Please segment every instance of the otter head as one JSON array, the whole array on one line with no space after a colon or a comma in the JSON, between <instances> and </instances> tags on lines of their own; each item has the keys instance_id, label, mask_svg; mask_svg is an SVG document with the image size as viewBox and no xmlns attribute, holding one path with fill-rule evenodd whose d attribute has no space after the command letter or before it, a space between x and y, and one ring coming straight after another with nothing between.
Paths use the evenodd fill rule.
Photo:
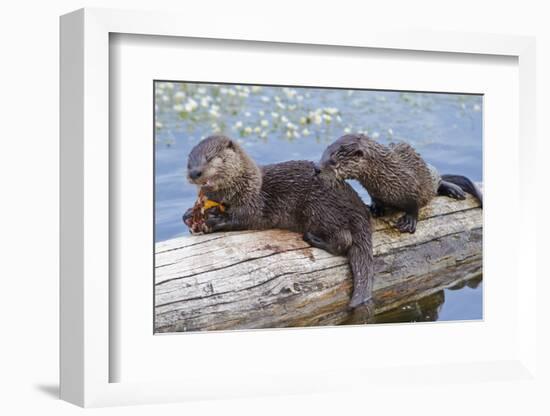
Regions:
<instances>
[{"instance_id":1,"label":"otter head","mask_svg":"<svg viewBox=\"0 0 550 416\"><path fill-rule=\"evenodd\" d=\"M242 164L241 155L242 151L238 145L229 138L224 136L210 136L198 143L191 151L188 158L188 169L187 173L189 182L201 186L209 188L215 191L231 185L233 179L240 173Z\"/></svg>"},{"instance_id":2,"label":"otter head","mask_svg":"<svg viewBox=\"0 0 550 416\"><path fill-rule=\"evenodd\" d=\"M321 171L334 173L338 179L357 179L360 173L364 170L366 162L364 141L369 140L366 136L357 134L349 134L341 137L327 147L321 157L320 166Z\"/></svg>"}]
</instances>

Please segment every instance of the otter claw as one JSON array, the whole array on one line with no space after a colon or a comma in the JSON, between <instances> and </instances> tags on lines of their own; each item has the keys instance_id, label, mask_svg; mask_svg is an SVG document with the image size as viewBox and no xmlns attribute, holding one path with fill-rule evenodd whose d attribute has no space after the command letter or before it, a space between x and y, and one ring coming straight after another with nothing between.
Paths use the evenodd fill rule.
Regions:
<instances>
[{"instance_id":1,"label":"otter claw","mask_svg":"<svg viewBox=\"0 0 550 416\"><path fill-rule=\"evenodd\" d=\"M325 243L322 239L313 234L309 232L306 232L303 236L303 240L311 245L315 247L319 247L320 245L324 245Z\"/></svg>"},{"instance_id":2,"label":"otter claw","mask_svg":"<svg viewBox=\"0 0 550 416\"><path fill-rule=\"evenodd\" d=\"M417 219L413 216L409 214L405 214L398 220L396 224L396 228L401 232L403 233L407 232L413 234L411 233L415 233L417 221Z\"/></svg>"},{"instance_id":3,"label":"otter claw","mask_svg":"<svg viewBox=\"0 0 550 416\"><path fill-rule=\"evenodd\" d=\"M193 208L189 208L184 214L182 217L182 221L189 227L191 227L192 224L191 223L193 215Z\"/></svg>"},{"instance_id":4,"label":"otter claw","mask_svg":"<svg viewBox=\"0 0 550 416\"><path fill-rule=\"evenodd\" d=\"M212 228L217 225L221 225L221 224L225 223L225 219L222 215L209 214L205 221L205 224L210 228Z\"/></svg>"},{"instance_id":5,"label":"otter claw","mask_svg":"<svg viewBox=\"0 0 550 416\"><path fill-rule=\"evenodd\" d=\"M466 198L466 194L462 191L454 190L450 190L448 194L449 197L459 200L463 200Z\"/></svg>"}]
</instances>

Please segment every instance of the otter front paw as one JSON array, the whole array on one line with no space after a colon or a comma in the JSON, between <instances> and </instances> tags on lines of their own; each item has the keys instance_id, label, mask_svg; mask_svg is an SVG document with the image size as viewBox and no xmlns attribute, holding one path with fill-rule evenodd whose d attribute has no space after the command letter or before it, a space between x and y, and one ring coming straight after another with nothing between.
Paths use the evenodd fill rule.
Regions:
<instances>
[{"instance_id":1,"label":"otter front paw","mask_svg":"<svg viewBox=\"0 0 550 416\"><path fill-rule=\"evenodd\" d=\"M206 214L205 223L206 226L211 229L218 228L222 227L227 221L227 216L220 213L216 211L212 212L209 212Z\"/></svg>"},{"instance_id":2,"label":"otter front paw","mask_svg":"<svg viewBox=\"0 0 550 416\"><path fill-rule=\"evenodd\" d=\"M182 221L190 228L192 227L192 222L194 209L193 208L189 208L184 214L182 217Z\"/></svg>"},{"instance_id":3,"label":"otter front paw","mask_svg":"<svg viewBox=\"0 0 550 416\"><path fill-rule=\"evenodd\" d=\"M399 219L395 225L398 230L402 233L415 233L416 229L417 219L417 217L411 214L406 214L399 218Z\"/></svg>"}]
</instances>

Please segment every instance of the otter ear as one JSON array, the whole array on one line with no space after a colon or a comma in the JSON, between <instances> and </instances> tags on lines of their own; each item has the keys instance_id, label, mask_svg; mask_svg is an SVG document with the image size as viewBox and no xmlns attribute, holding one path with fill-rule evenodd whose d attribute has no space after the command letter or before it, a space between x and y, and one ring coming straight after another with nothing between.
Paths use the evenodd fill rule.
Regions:
<instances>
[{"instance_id":1,"label":"otter ear","mask_svg":"<svg viewBox=\"0 0 550 416\"><path fill-rule=\"evenodd\" d=\"M352 156L361 158L364 157L364 153L362 149L356 149L352 152Z\"/></svg>"},{"instance_id":2,"label":"otter ear","mask_svg":"<svg viewBox=\"0 0 550 416\"><path fill-rule=\"evenodd\" d=\"M225 146L229 149L233 149L234 151L235 146L234 142L230 139L229 141L228 139L227 146Z\"/></svg>"}]
</instances>

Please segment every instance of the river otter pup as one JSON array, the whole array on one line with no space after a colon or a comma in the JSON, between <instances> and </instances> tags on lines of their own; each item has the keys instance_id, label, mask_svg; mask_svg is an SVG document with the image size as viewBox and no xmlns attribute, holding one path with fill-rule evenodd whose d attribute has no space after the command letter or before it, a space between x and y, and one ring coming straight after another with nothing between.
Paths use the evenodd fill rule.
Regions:
<instances>
[{"instance_id":1,"label":"river otter pup","mask_svg":"<svg viewBox=\"0 0 550 416\"><path fill-rule=\"evenodd\" d=\"M203 140L192 149L188 159L188 178L190 182L198 185L208 198L223 205L225 211L220 215L208 215L206 222L212 232L219 231L280 228L303 233L304 240L313 246L323 249L335 255L347 255L354 278L354 288L349 307L354 308L364 304L370 316L372 309L373 259L371 237L372 233L369 210L355 191L346 183L338 180L330 173L320 174L314 163L309 161L291 161L263 166L258 166L237 143L224 136L212 136ZM189 209L184 216L185 222L191 214Z\"/></svg>"},{"instance_id":2,"label":"river otter pup","mask_svg":"<svg viewBox=\"0 0 550 416\"><path fill-rule=\"evenodd\" d=\"M393 144L385 146L362 134L349 134L341 137L326 148L321 159L321 169L334 172L339 179L357 179L368 192L372 199L371 211L374 216L383 216L386 207L404 211L404 215L397 221L396 226L401 232L415 233L419 209L425 206L437 195L443 195L458 199L465 199L465 192L472 194L482 203L482 194L472 181L461 175L439 175L435 168L427 164L411 145L405 143Z\"/></svg>"}]
</instances>

